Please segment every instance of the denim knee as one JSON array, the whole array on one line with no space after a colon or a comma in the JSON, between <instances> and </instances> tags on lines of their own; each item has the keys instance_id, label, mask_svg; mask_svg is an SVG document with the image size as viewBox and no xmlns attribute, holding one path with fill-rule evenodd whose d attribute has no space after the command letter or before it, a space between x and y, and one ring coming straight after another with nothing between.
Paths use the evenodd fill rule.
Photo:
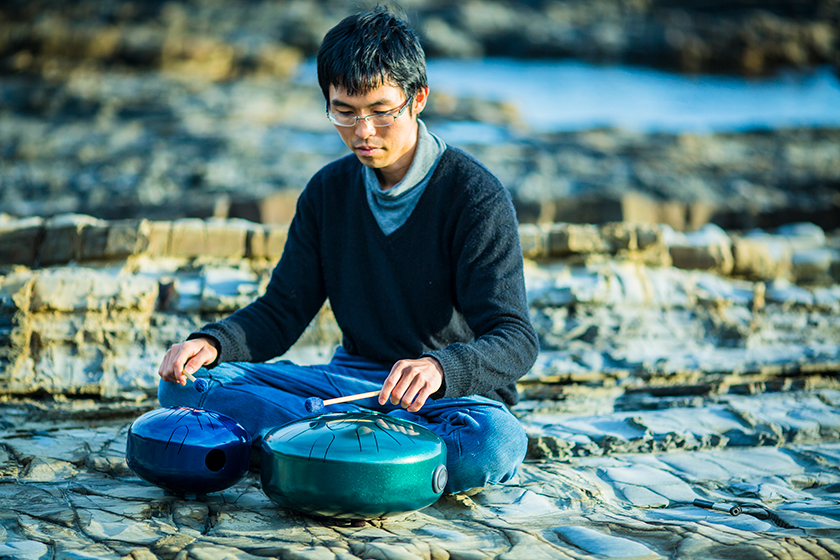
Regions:
<instances>
[{"instance_id":1,"label":"denim knee","mask_svg":"<svg viewBox=\"0 0 840 560\"><path fill-rule=\"evenodd\" d=\"M498 437L498 442L494 447L495 459L498 464L508 466L499 482L507 482L516 474L526 455L528 446L528 438L519 420L513 414L508 413L504 415L504 420L498 419L496 425L496 435L490 434L489 437Z\"/></svg>"},{"instance_id":2,"label":"denim knee","mask_svg":"<svg viewBox=\"0 0 840 560\"><path fill-rule=\"evenodd\" d=\"M463 430L454 438L447 438L448 468L450 476L446 491L453 494L484 486L508 481L515 475L526 454L527 448L527 437L518 419L504 408L488 408L477 414L470 428Z\"/></svg>"}]
</instances>

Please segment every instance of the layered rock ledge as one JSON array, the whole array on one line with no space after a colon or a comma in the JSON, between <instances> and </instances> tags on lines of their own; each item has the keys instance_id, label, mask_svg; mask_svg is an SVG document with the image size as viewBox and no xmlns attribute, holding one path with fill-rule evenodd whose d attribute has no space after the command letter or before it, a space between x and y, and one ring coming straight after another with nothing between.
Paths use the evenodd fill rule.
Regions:
<instances>
[{"instance_id":1,"label":"layered rock ledge","mask_svg":"<svg viewBox=\"0 0 840 560\"><path fill-rule=\"evenodd\" d=\"M657 224L610 223L602 226L570 224L520 225L520 239L527 262L527 281L534 322L540 330L542 353L538 366L524 382L545 385L547 379L601 376L631 380L680 376L682 383L710 384L710 374L759 375L755 380L808 370L829 371L840 363L837 314L840 309L840 249L838 241L813 224L790 225L771 232L728 233L711 225L688 235ZM167 348L203 322L227 314L253 300L264 287L285 242L286 226L262 225L242 220L104 221L81 215L63 215L49 219L8 219L0 223L0 261L5 273L0 279L0 358L3 364L0 393L23 395L33 393L114 395L126 391L152 392L157 385L156 362ZM340 339L327 305L298 346L328 351Z\"/></svg>"}]
</instances>

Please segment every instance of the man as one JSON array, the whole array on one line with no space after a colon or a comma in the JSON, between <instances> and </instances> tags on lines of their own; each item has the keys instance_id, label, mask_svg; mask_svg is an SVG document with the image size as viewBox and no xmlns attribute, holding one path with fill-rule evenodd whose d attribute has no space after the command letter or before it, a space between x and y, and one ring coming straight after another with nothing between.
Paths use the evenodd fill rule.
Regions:
<instances>
[{"instance_id":1,"label":"man","mask_svg":"<svg viewBox=\"0 0 840 560\"><path fill-rule=\"evenodd\" d=\"M490 172L471 157L430 134L418 117L428 101L425 60L417 35L401 20L379 5L370 12L347 17L326 34L317 57L319 83L326 99L327 115L352 154L327 165L314 176L300 196L285 248L263 296L221 321L207 325L167 351L160 368L159 402L164 406L194 406L222 412L242 423L257 443L269 429L307 415L304 404L308 397L330 398L381 389L379 397L337 406L334 410L369 409L417 422L438 434L447 445L448 493L457 493L511 478L524 457L528 441L520 424L505 406L517 402L515 382L533 365L539 346L529 318L517 224L509 194ZM263 363L288 351L328 298L344 339L328 365L300 366L287 361ZM209 388L201 394L186 385L183 370L208 380Z\"/></svg>"}]
</instances>

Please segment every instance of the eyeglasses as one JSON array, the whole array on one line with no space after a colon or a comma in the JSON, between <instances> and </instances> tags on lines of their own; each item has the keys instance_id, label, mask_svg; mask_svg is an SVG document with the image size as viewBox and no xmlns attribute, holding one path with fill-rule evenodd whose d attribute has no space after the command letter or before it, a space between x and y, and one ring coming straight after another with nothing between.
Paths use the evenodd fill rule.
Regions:
<instances>
[{"instance_id":1,"label":"eyeglasses","mask_svg":"<svg viewBox=\"0 0 840 560\"><path fill-rule=\"evenodd\" d=\"M400 108L387 112L376 113L363 117L359 117L343 113L335 113L329 111L329 102L327 102L327 117L333 124L344 127L354 127L360 119L371 124L375 127L386 127L392 125L404 112L413 98L411 95Z\"/></svg>"}]
</instances>

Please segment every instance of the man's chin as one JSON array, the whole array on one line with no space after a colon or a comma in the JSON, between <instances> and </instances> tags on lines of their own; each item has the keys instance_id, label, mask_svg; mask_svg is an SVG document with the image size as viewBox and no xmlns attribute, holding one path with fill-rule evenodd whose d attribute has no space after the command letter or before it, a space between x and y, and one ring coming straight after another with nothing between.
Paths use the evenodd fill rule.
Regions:
<instances>
[{"instance_id":1,"label":"man's chin","mask_svg":"<svg viewBox=\"0 0 840 560\"><path fill-rule=\"evenodd\" d=\"M380 163L379 164L379 159L372 156L365 156L358 153L355 153L360 162L367 167L374 169L378 169L384 166Z\"/></svg>"}]
</instances>

